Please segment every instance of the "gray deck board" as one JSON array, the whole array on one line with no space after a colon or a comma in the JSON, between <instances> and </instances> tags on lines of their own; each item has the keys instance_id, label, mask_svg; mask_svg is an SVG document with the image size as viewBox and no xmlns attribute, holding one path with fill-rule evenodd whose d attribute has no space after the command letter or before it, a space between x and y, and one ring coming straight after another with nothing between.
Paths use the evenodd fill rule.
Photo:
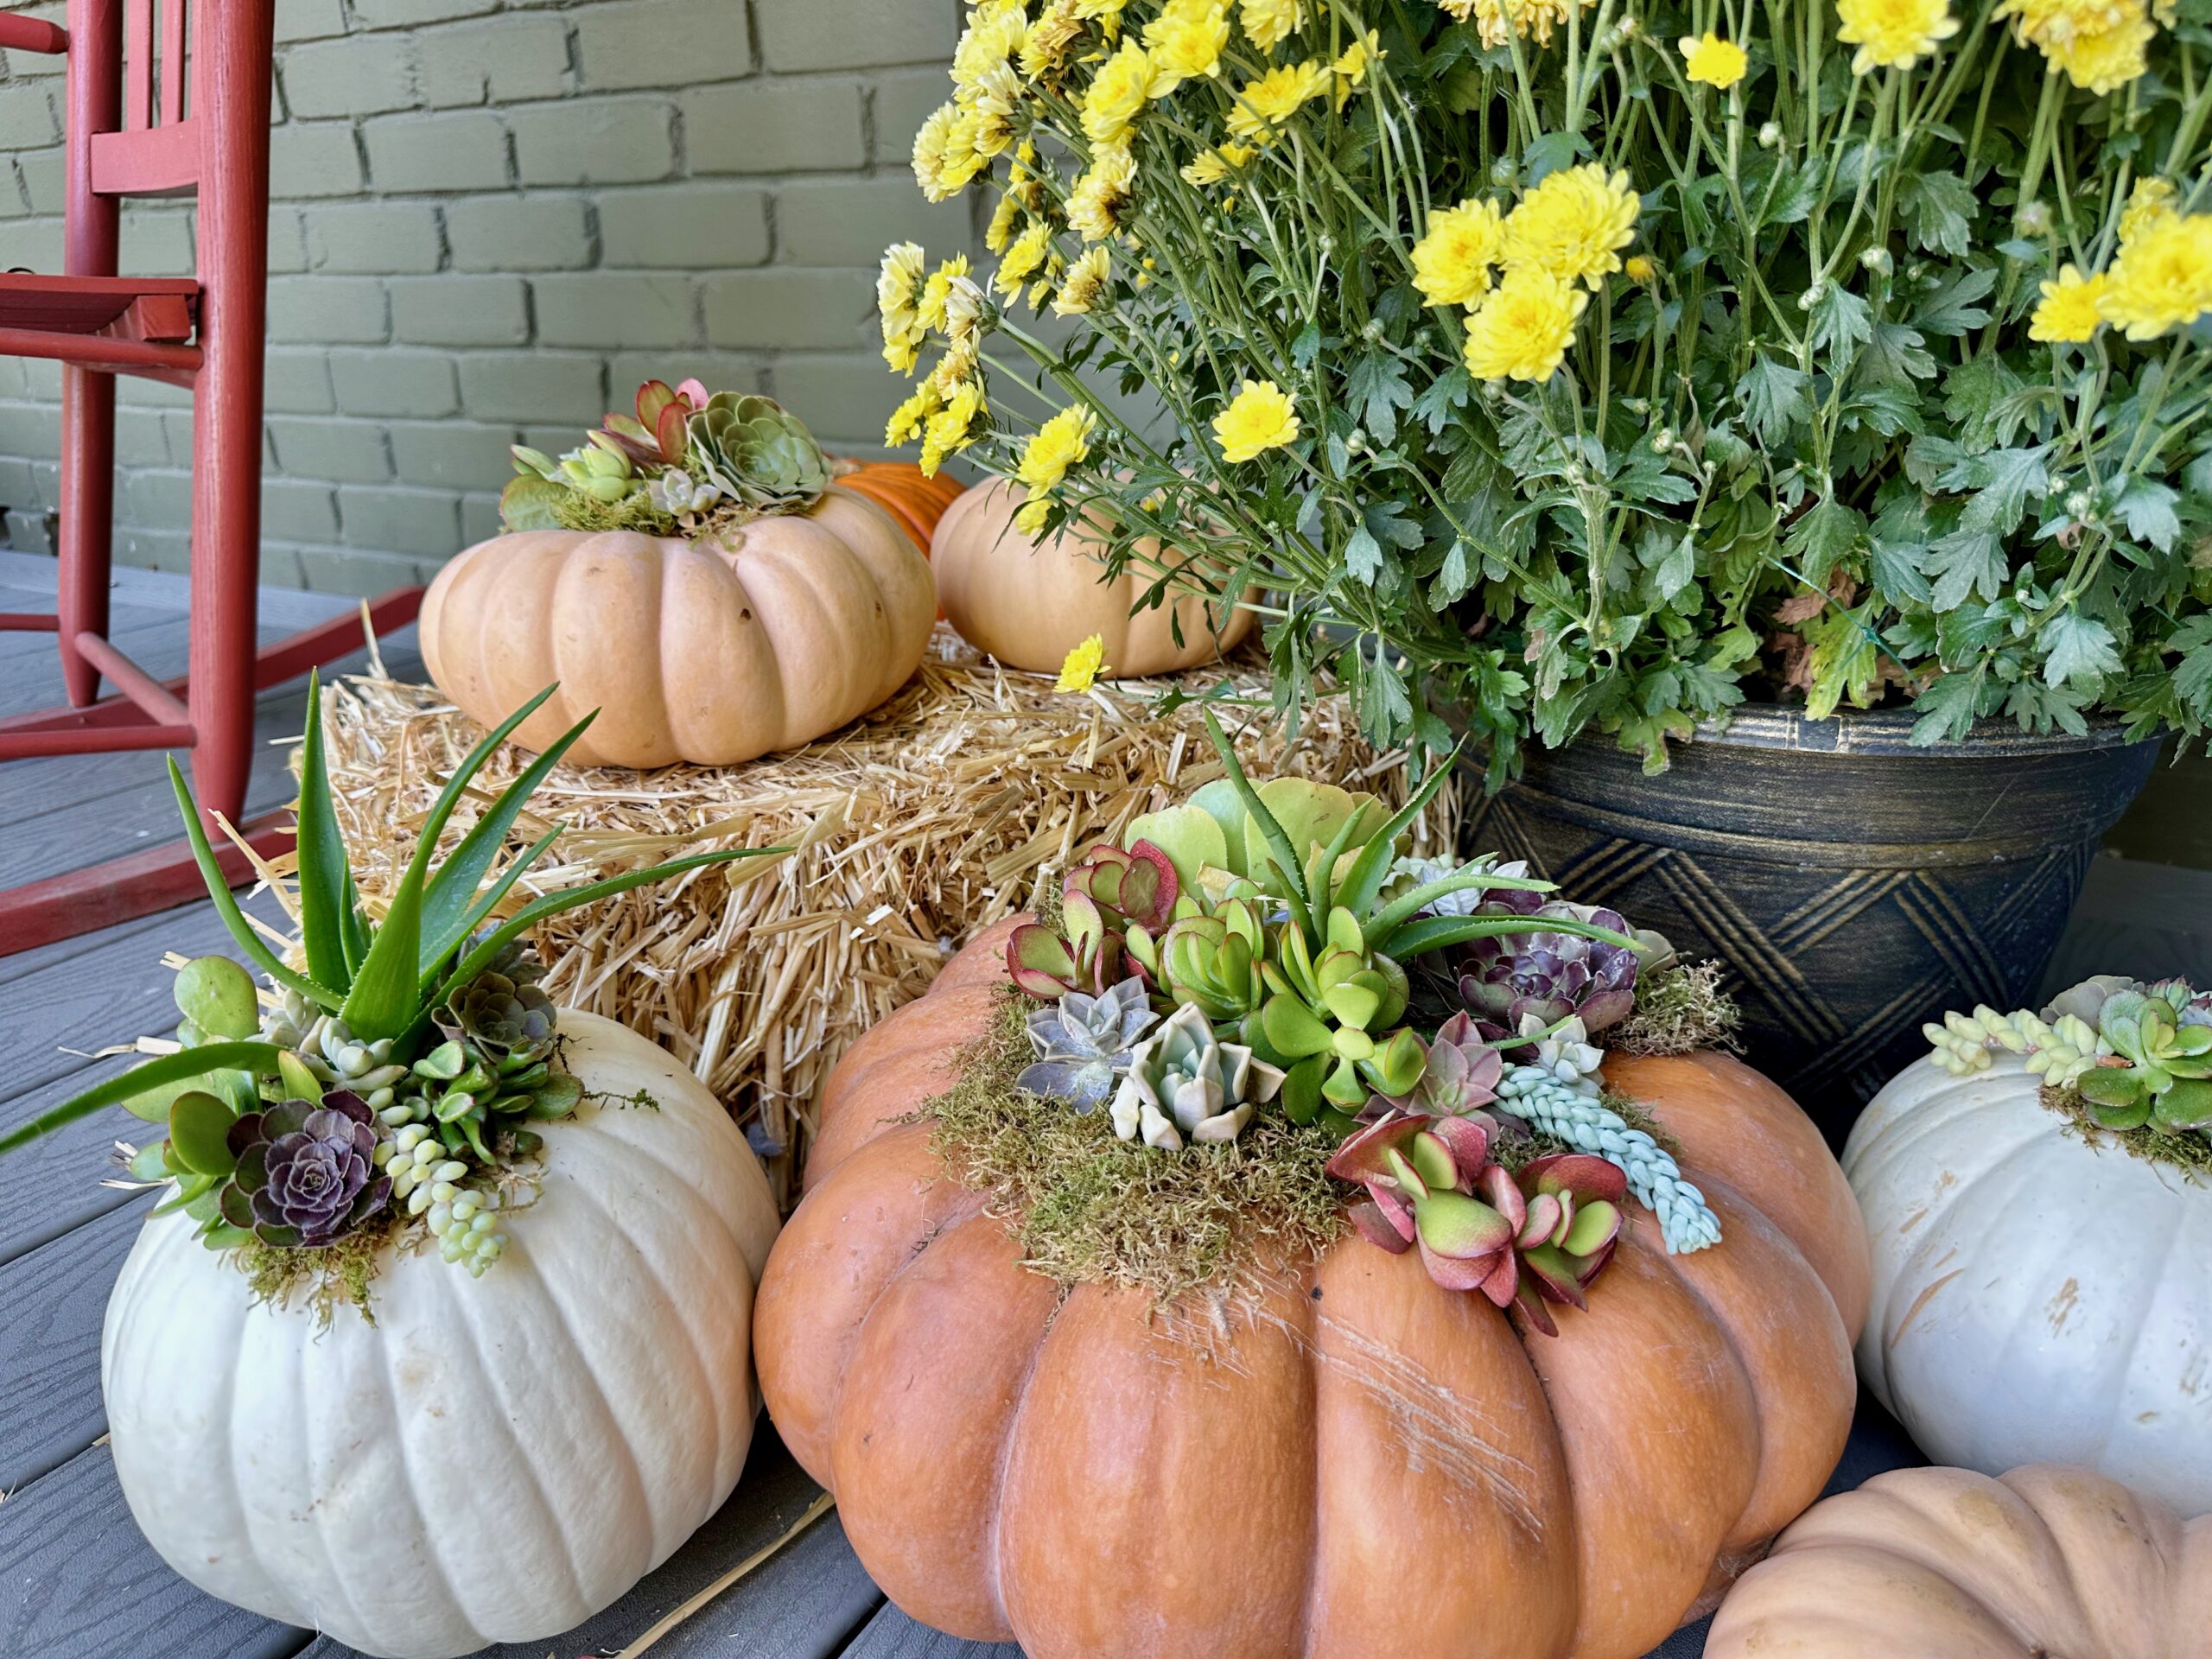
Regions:
<instances>
[{"instance_id":1,"label":"gray deck board","mask_svg":"<svg viewBox=\"0 0 2212 1659\"><path fill-rule=\"evenodd\" d=\"M125 1206L111 1211L0 1266L0 1399L7 1400L7 1434L0 1441L0 1491L22 1488L92 1446L107 1430L98 1374L100 1333L109 1290L151 1204L150 1195L142 1195Z\"/></svg>"}]
</instances>

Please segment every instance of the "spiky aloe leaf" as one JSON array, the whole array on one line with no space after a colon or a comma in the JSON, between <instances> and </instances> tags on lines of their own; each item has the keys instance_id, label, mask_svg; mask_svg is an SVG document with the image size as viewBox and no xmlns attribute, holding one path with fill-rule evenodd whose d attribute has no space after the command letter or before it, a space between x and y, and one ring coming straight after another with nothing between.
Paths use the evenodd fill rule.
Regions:
<instances>
[{"instance_id":1,"label":"spiky aloe leaf","mask_svg":"<svg viewBox=\"0 0 2212 1659\"><path fill-rule=\"evenodd\" d=\"M301 940L308 974L321 982L342 991L350 983L352 966L346 957L344 916L346 901L347 854L333 809L324 752L319 671L311 670L308 687L308 708L296 820L297 906Z\"/></svg>"},{"instance_id":2,"label":"spiky aloe leaf","mask_svg":"<svg viewBox=\"0 0 2212 1659\"><path fill-rule=\"evenodd\" d=\"M1419 917L1399 926L1381 944L1370 939L1370 947L1400 962L1478 938L1551 931L1596 939L1631 949L1641 956L1649 947L1617 931L1568 918L1514 917Z\"/></svg>"},{"instance_id":3,"label":"spiky aloe leaf","mask_svg":"<svg viewBox=\"0 0 2212 1659\"><path fill-rule=\"evenodd\" d=\"M471 924L467 919L480 887L505 843L506 835L531 797L597 715L594 709L562 735L507 787L429 879L423 899L421 951L417 974L426 976L465 940Z\"/></svg>"},{"instance_id":4,"label":"spiky aloe leaf","mask_svg":"<svg viewBox=\"0 0 2212 1659\"><path fill-rule=\"evenodd\" d=\"M86 1090L0 1136L0 1154L5 1154L98 1110L158 1087L232 1068L257 1073L276 1071L282 1051L271 1044L254 1040L211 1044L156 1058Z\"/></svg>"},{"instance_id":5,"label":"spiky aloe leaf","mask_svg":"<svg viewBox=\"0 0 2212 1659\"><path fill-rule=\"evenodd\" d=\"M1433 768L1405 804L1368 842L1347 874L1336 901L1363 917L1370 912L1382 891L1397 840L1408 830L1451 775L1460 750L1456 747L1452 754Z\"/></svg>"},{"instance_id":6,"label":"spiky aloe leaf","mask_svg":"<svg viewBox=\"0 0 2212 1659\"><path fill-rule=\"evenodd\" d=\"M556 823L550 830L516 857L481 893L461 922L460 934L462 940L481 925L515 883L550 849L568 827L565 821ZM426 995L430 987L428 976L423 983Z\"/></svg>"},{"instance_id":7,"label":"spiky aloe leaf","mask_svg":"<svg viewBox=\"0 0 2212 1659\"><path fill-rule=\"evenodd\" d=\"M286 966L248 921L235 898L207 835L196 803L174 757L167 761L169 777L195 861L219 916L243 951L276 982L292 989L323 1008L335 1012L342 1004L342 989L326 987Z\"/></svg>"},{"instance_id":8,"label":"spiky aloe leaf","mask_svg":"<svg viewBox=\"0 0 2212 1659\"><path fill-rule=\"evenodd\" d=\"M1252 822L1258 825L1289 892L1285 896L1299 931L1310 937L1314 933L1314 921L1300 864L1289 836L1252 786L1217 719L1210 709L1204 715L1208 734L1225 767L1228 779Z\"/></svg>"}]
</instances>

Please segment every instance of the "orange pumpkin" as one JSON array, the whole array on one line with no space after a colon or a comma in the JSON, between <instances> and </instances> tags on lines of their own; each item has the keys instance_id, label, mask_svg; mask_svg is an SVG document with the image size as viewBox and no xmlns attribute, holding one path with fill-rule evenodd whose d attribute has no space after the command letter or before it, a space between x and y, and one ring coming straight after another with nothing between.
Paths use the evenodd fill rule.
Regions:
<instances>
[{"instance_id":1,"label":"orange pumpkin","mask_svg":"<svg viewBox=\"0 0 2212 1659\"><path fill-rule=\"evenodd\" d=\"M571 764L652 767L679 761L727 766L806 742L850 721L892 695L918 668L934 621L935 595L928 564L893 518L871 500L837 484L808 512L760 518L721 543L696 543L628 532L524 531L501 536L468 549L442 568L423 599L419 632L428 671L442 692L480 724L495 725L550 682L560 688L515 734L522 746L541 749L594 708L599 718L568 753Z\"/></svg>"},{"instance_id":2,"label":"orange pumpkin","mask_svg":"<svg viewBox=\"0 0 2212 1659\"><path fill-rule=\"evenodd\" d=\"M1155 607L1136 609L1156 578L1144 565L1162 556L1156 541L1140 543L1141 557L1117 576L1107 577L1094 537L1072 529L1040 542L1022 534L1012 524L1027 493L1001 479L969 489L944 512L932 539L931 556L944 614L963 638L1008 666L1036 671L1057 671L1070 651L1095 633L1102 638L1107 670L1116 677L1136 677L1172 672L1211 662L1242 643L1256 624L1255 613L1190 591Z\"/></svg>"},{"instance_id":3,"label":"orange pumpkin","mask_svg":"<svg viewBox=\"0 0 2212 1659\"><path fill-rule=\"evenodd\" d=\"M935 528L944 512L963 493L963 486L944 471L928 477L911 462L848 462L851 469L838 474L837 482L843 487L865 496L892 514L922 553L928 554Z\"/></svg>"},{"instance_id":4,"label":"orange pumpkin","mask_svg":"<svg viewBox=\"0 0 2212 1659\"><path fill-rule=\"evenodd\" d=\"M1704 1659L2201 1659L2212 1647L2212 1515L2190 1521L2093 1471L2038 1464L1993 1478L1961 1469L1928 1468L1887 1472L1815 1507L1782 1535L1769 1559L1745 1575L1713 1620Z\"/></svg>"},{"instance_id":5,"label":"orange pumpkin","mask_svg":"<svg viewBox=\"0 0 2212 1659\"><path fill-rule=\"evenodd\" d=\"M1018 1640L1032 1659L1206 1655L1211 1659L1632 1658L1701 1611L1820 1491L1844 1446L1855 1398L1850 1349L1867 1303L1866 1243L1852 1195L1813 1125L1775 1085L1724 1055L1614 1062L1611 1084L1645 1103L1681 1146L1681 1162L1723 1221L1723 1244L1681 1259L1660 1253L1655 1217L1637 1208L1586 1313L1563 1310L1559 1337L1530 1334L1484 1299L1437 1287L1414 1255L1391 1256L1350 1234L1254 1305L1227 1306L1204 1343L1152 1319L1142 1294L1085 1283L1066 1292L1021 1267L1006 1225L944 1173L912 1110L950 1082L955 1055L989 1020L1003 981L1004 923L972 943L930 989L856 1043L826 1084L804 1202L776 1243L755 1306L755 1357L769 1408L794 1456L836 1495L848 1535L870 1574L913 1618L972 1640Z\"/></svg>"}]
</instances>

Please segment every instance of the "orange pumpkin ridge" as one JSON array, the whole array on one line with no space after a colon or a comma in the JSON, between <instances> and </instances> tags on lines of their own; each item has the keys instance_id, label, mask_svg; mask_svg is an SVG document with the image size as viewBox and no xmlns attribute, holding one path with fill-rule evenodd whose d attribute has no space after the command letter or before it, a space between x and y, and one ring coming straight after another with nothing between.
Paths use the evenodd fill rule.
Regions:
<instances>
[{"instance_id":1,"label":"orange pumpkin ridge","mask_svg":"<svg viewBox=\"0 0 2212 1659\"><path fill-rule=\"evenodd\" d=\"M1220 1309L1219 1327L1194 1336L1190 1309L1154 1318L1141 1293L1082 1283L1065 1294L1018 1265L1018 1246L928 1149L928 1125L898 1122L939 1090L996 1007L1008 920L971 944L925 993L857 1043L824 1086L804 1198L771 1256L755 1308L756 1351L764 1393L795 1457L836 1494L855 1551L890 1597L918 1618L970 1640L1019 1640L1033 1659L1162 1659L1194 1651L1257 1659L1355 1659L1386 1624L1404 1659L1635 1659L1713 1599L1824 1484L1847 1433L1853 1401L1850 1309L1863 1306L1863 1238L1827 1151L1778 1090L1716 1056L1633 1064L1614 1084L1650 1100L1724 1224L1720 1247L1678 1259L1657 1249L1656 1217L1632 1204L1621 1249L1586 1311L1561 1310L1558 1338L1538 1337L1483 1300L1436 1287L1414 1255L1391 1256L1349 1235L1300 1273ZM1403 1618L1406 1564L1447 1559L1459 1567L1425 1589L1434 1618ZM1732 1138L1719 1130L1732 1109L1750 1128Z\"/></svg>"}]
</instances>

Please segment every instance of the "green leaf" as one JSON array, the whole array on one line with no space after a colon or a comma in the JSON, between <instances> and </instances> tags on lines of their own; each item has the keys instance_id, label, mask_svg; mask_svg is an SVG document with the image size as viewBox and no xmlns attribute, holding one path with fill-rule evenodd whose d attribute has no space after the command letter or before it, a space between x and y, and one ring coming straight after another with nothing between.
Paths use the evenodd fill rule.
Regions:
<instances>
[{"instance_id":1,"label":"green leaf","mask_svg":"<svg viewBox=\"0 0 2212 1659\"><path fill-rule=\"evenodd\" d=\"M1801 516L1790 528L1783 541L1783 550L1797 564L1798 573L1815 588L1824 588L1832 571L1854 550L1868 529L1866 516L1840 501L1825 498Z\"/></svg>"},{"instance_id":2,"label":"green leaf","mask_svg":"<svg viewBox=\"0 0 2212 1659\"><path fill-rule=\"evenodd\" d=\"M1793 424L1810 421L1813 412L1810 377L1800 370L1783 365L1762 354L1755 357L1751 366L1736 385L1736 395L1748 423L1767 447L1777 448L1784 445Z\"/></svg>"},{"instance_id":3,"label":"green leaf","mask_svg":"<svg viewBox=\"0 0 2212 1659\"><path fill-rule=\"evenodd\" d=\"M1312 938L1315 931L1297 851L1286 831L1252 786L1216 716L1210 709L1204 715L1208 734L1224 766L1227 778L1250 819L1259 828L1287 886L1293 890L1286 895L1294 920L1306 936Z\"/></svg>"},{"instance_id":4,"label":"green leaf","mask_svg":"<svg viewBox=\"0 0 2212 1659\"><path fill-rule=\"evenodd\" d=\"M1915 242L1925 250L1962 259L1969 250L1972 224L1980 206L1974 191L1955 172L1908 172L1898 185L1897 204Z\"/></svg>"},{"instance_id":5,"label":"green leaf","mask_svg":"<svg viewBox=\"0 0 2212 1659\"><path fill-rule=\"evenodd\" d=\"M2115 508L2132 537L2149 543L2162 552L2170 551L2182 532L2177 510L2179 496L2171 487L2155 480L2139 477L2130 480Z\"/></svg>"},{"instance_id":6,"label":"green leaf","mask_svg":"<svg viewBox=\"0 0 2212 1659\"><path fill-rule=\"evenodd\" d=\"M1372 588L1382 570L1382 555L1381 546L1365 524L1362 523L1354 529L1345 545L1344 562L1347 572L1356 580Z\"/></svg>"},{"instance_id":7,"label":"green leaf","mask_svg":"<svg viewBox=\"0 0 2212 1659\"><path fill-rule=\"evenodd\" d=\"M0 1154L16 1149L101 1109L161 1086L235 1067L257 1074L276 1071L282 1051L268 1042L245 1041L213 1044L162 1056L120 1073L75 1096L0 1136Z\"/></svg>"},{"instance_id":8,"label":"green leaf","mask_svg":"<svg viewBox=\"0 0 2212 1659\"><path fill-rule=\"evenodd\" d=\"M2069 608L2051 618L2044 626L2039 636L2049 648L2043 677L2049 684L2077 683L2092 691L2101 686L2105 677L2120 671L2122 665L2112 630L2102 622Z\"/></svg>"},{"instance_id":9,"label":"green leaf","mask_svg":"<svg viewBox=\"0 0 2212 1659\"><path fill-rule=\"evenodd\" d=\"M1378 350L1357 360L1346 382L1346 400L1365 429L1384 446L1395 442L1399 410L1412 407L1415 397L1396 358Z\"/></svg>"},{"instance_id":10,"label":"green leaf","mask_svg":"<svg viewBox=\"0 0 2212 1659\"><path fill-rule=\"evenodd\" d=\"M1932 602L1938 611L1952 611L1963 603L1969 594L1978 591L1993 601L2004 592L2011 572L1999 533L1989 529L1962 528L1940 538L1932 546L1927 564L1928 573L1936 577Z\"/></svg>"},{"instance_id":11,"label":"green leaf","mask_svg":"<svg viewBox=\"0 0 2212 1659\"><path fill-rule=\"evenodd\" d=\"M275 982L294 990L326 1010L337 1011L341 994L293 970L282 961L245 918L232 893L208 839L195 802L175 759L167 760L168 773L194 860L218 914L242 950Z\"/></svg>"},{"instance_id":12,"label":"green leaf","mask_svg":"<svg viewBox=\"0 0 2212 1659\"><path fill-rule=\"evenodd\" d=\"M2177 695L2202 711L2212 703L2212 614L2189 618L2162 644L2161 652L2181 653L2181 660L2173 669L2173 687Z\"/></svg>"},{"instance_id":13,"label":"green leaf","mask_svg":"<svg viewBox=\"0 0 2212 1659\"><path fill-rule=\"evenodd\" d=\"M1912 313L1909 321L1925 333L1952 336L1962 335L1989 322L1990 313L1978 303L1990 294L1999 276L1995 266L1964 270L1925 296Z\"/></svg>"},{"instance_id":14,"label":"green leaf","mask_svg":"<svg viewBox=\"0 0 2212 1659\"><path fill-rule=\"evenodd\" d=\"M1985 672L1978 667L1972 671L1945 674L1937 679L1914 702L1913 708L1920 716L1910 733L1910 743L1917 746L1961 740L1967 735L1979 713Z\"/></svg>"},{"instance_id":15,"label":"green leaf","mask_svg":"<svg viewBox=\"0 0 2212 1659\"><path fill-rule=\"evenodd\" d=\"M213 1095L199 1090L181 1093L172 1104L168 1122L170 1144L177 1161L188 1170L202 1175L228 1176L237 1161L228 1147L228 1134L237 1117L229 1106Z\"/></svg>"},{"instance_id":16,"label":"green leaf","mask_svg":"<svg viewBox=\"0 0 2212 1659\"><path fill-rule=\"evenodd\" d=\"M569 748L597 716L594 709L555 741L482 813L466 836L429 880L423 902L423 938L417 972L428 975L463 941L470 925L479 887L505 844L507 833L531 798Z\"/></svg>"},{"instance_id":17,"label":"green leaf","mask_svg":"<svg viewBox=\"0 0 2212 1659\"><path fill-rule=\"evenodd\" d=\"M351 976L346 955L344 922L347 855L333 808L324 752L319 671L311 670L308 687L308 706L296 823L297 851L297 897L301 940L309 976L338 990L348 986Z\"/></svg>"},{"instance_id":18,"label":"green leaf","mask_svg":"<svg viewBox=\"0 0 2212 1659\"><path fill-rule=\"evenodd\" d=\"M1547 918L1420 916L1388 933L1389 945L1373 947L1401 962L1478 938L1552 931L1605 941L1642 952L1644 948L1633 938L1616 931L1570 919Z\"/></svg>"}]
</instances>

